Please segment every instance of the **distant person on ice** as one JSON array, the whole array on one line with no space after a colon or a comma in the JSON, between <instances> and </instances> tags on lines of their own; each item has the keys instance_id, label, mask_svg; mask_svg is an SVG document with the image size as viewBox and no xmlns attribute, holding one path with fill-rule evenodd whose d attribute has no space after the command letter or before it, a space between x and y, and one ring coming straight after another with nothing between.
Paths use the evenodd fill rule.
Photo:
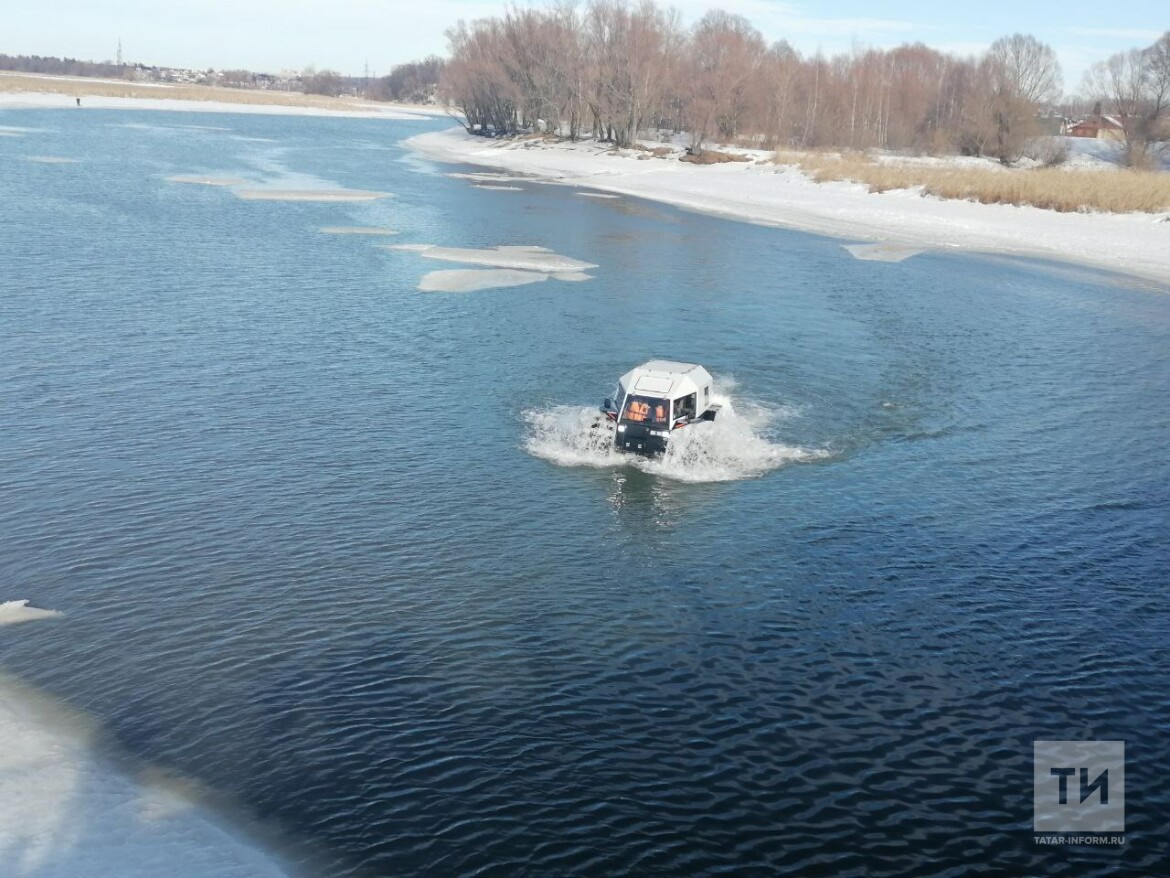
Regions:
<instances>
[{"instance_id":1,"label":"distant person on ice","mask_svg":"<svg viewBox=\"0 0 1170 878\"><path fill-rule=\"evenodd\" d=\"M77 107L80 107L81 106L81 102L80 97L77 97L76 99L76 103Z\"/></svg>"}]
</instances>

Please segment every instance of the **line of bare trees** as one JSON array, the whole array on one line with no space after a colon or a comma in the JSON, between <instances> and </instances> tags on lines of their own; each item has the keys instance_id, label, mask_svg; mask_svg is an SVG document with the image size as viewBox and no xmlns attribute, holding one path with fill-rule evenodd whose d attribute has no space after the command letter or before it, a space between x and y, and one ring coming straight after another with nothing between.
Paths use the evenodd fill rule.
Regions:
<instances>
[{"instance_id":1,"label":"line of bare trees","mask_svg":"<svg viewBox=\"0 0 1170 878\"><path fill-rule=\"evenodd\" d=\"M113 78L119 78L126 74L128 67L131 71L136 65L120 65L110 61L97 62L47 56L27 56L21 55L13 56L0 53L0 70L42 74Z\"/></svg>"},{"instance_id":2,"label":"line of bare trees","mask_svg":"<svg viewBox=\"0 0 1170 878\"><path fill-rule=\"evenodd\" d=\"M422 103L432 100L446 62L443 58L432 55L421 60L397 65L391 69L389 74L372 82L365 91L365 95L368 99L384 101L400 101Z\"/></svg>"},{"instance_id":3,"label":"line of bare trees","mask_svg":"<svg viewBox=\"0 0 1170 878\"><path fill-rule=\"evenodd\" d=\"M654 130L688 134L693 152L709 141L749 143L767 147L888 149L992 155L1007 163L1019 157L1028 141L1042 130L1041 111L1060 99L1061 69L1052 48L1022 33L998 39L981 57L959 57L916 44L890 49L861 49L833 57L801 55L784 40L769 46L759 31L744 17L712 10L688 30L676 13L650 0L586 0L582 6L565 1L546 8L511 8L498 17L460 23L448 32L451 55L440 82L440 94L460 110L470 131L499 135L527 130L556 131L572 138L590 136L628 147L641 132Z\"/></svg>"}]
</instances>

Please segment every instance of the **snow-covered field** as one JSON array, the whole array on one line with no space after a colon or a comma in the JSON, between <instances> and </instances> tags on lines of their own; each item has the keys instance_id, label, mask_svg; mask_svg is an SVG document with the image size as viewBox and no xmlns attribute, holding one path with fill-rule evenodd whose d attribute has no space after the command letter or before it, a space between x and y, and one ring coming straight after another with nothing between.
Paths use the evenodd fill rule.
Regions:
<instances>
[{"instance_id":1,"label":"snow-covered field","mask_svg":"<svg viewBox=\"0 0 1170 878\"><path fill-rule=\"evenodd\" d=\"M313 116L322 116L403 120L414 120L447 115L444 111L433 107L409 106L389 104L381 105L362 104L352 110L327 109L318 107L191 100L162 97L139 98L81 95L81 109L119 109ZM20 109L77 108L75 96L68 94L25 92L0 93L0 109ZM156 84L159 91L168 87Z\"/></svg>"},{"instance_id":2,"label":"snow-covered field","mask_svg":"<svg viewBox=\"0 0 1170 878\"><path fill-rule=\"evenodd\" d=\"M701 167L635 150L616 151L595 142L544 142L540 140L484 140L458 128L410 137L405 145L437 161L475 164L606 192L652 199L701 212L850 239L941 250L979 251L1073 261L1170 284L1170 214L1093 214L1059 213L1037 208L947 200L923 196L915 189L874 194L857 183L814 183L799 169L770 163L770 153L746 151L754 160ZM1102 155L1076 155L1075 166L1112 168Z\"/></svg>"}]
</instances>

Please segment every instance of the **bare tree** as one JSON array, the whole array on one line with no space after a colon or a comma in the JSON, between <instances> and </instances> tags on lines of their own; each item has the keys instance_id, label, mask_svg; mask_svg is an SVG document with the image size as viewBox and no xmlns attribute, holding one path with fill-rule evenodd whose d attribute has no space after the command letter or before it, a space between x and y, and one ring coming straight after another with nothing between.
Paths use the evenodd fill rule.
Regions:
<instances>
[{"instance_id":1,"label":"bare tree","mask_svg":"<svg viewBox=\"0 0 1170 878\"><path fill-rule=\"evenodd\" d=\"M317 71L312 67L308 67L302 74L302 86L305 94L317 94L329 96L337 96L345 92L345 82L339 73L329 69Z\"/></svg>"},{"instance_id":2,"label":"bare tree","mask_svg":"<svg viewBox=\"0 0 1170 878\"><path fill-rule=\"evenodd\" d=\"M739 133L739 124L747 110L752 94L751 84L759 77L766 53L766 45L760 33L744 17L714 10L707 13L694 27L687 50L690 62L686 69L689 120L691 128L691 151L699 153L705 138L716 133L732 139Z\"/></svg>"},{"instance_id":3,"label":"bare tree","mask_svg":"<svg viewBox=\"0 0 1170 878\"><path fill-rule=\"evenodd\" d=\"M680 55L681 33L677 13L665 11L650 0L631 7L625 0L591 0L584 13L584 36L582 52L585 59L584 100L590 111L595 136L622 146L630 146L648 121L663 116L675 59Z\"/></svg>"},{"instance_id":4,"label":"bare tree","mask_svg":"<svg viewBox=\"0 0 1170 878\"><path fill-rule=\"evenodd\" d=\"M379 78L368 85L365 96L369 99L384 101L405 101L423 103L432 97L440 80L446 62L438 56L432 55L422 60L396 65L387 76Z\"/></svg>"},{"instance_id":5,"label":"bare tree","mask_svg":"<svg viewBox=\"0 0 1170 878\"><path fill-rule=\"evenodd\" d=\"M1170 149L1170 31L1167 31L1152 45L1144 51L1147 72L1146 77L1146 90L1147 102L1146 106L1149 143L1157 143L1157 152L1163 153Z\"/></svg>"},{"instance_id":6,"label":"bare tree","mask_svg":"<svg viewBox=\"0 0 1170 878\"><path fill-rule=\"evenodd\" d=\"M792 122L794 113L796 82L801 64L800 55L785 40L777 43L769 50L762 63L762 94L760 128L768 145L773 146L790 143L792 136Z\"/></svg>"},{"instance_id":7,"label":"bare tree","mask_svg":"<svg viewBox=\"0 0 1170 878\"><path fill-rule=\"evenodd\" d=\"M1156 154L1165 148L1164 138L1170 135L1166 129L1170 91L1170 31L1145 50L1134 49L1116 54L1092 67L1086 77L1085 90L1106 104L1121 124L1124 133L1126 165L1139 168L1149 166Z\"/></svg>"},{"instance_id":8,"label":"bare tree","mask_svg":"<svg viewBox=\"0 0 1170 878\"><path fill-rule=\"evenodd\" d=\"M461 21L447 32L452 58L444 70L440 84L440 94L462 113L467 130L472 133L489 134L513 133L518 129L518 105L516 89L508 77L503 59L506 47L500 22L495 19L484 19L468 24Z\"/></svg>"},{"instance_id":9,"label":"bare tree","mask_svg":"<svg viewBox=\"0 0 1170 878\"><path fill-rule=\"evenodd\" d=\"M1019 33L995 40L982 60L981 70L988 86L988 109L994 134L991 140L990 153L1006 164L1020 157L1028 140L1038 132L1036 118L1041 105L1054 102L1059 99L1062 80L1059 63L1053 50L1033 37Z\"/></svg>"}]
</instances>

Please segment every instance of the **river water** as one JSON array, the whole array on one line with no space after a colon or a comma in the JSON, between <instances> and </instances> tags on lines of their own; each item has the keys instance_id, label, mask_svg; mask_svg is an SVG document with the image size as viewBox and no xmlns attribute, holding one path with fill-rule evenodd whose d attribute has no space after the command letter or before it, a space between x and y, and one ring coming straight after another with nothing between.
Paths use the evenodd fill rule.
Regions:
<instances>
[{"instance_id":1,"label":"river water","mask_svg":"<svg viewBox=\"0 0 1170 878\"><path fill-rule=\"evenodd\" d=\"M798 875L852 876L1153 874L1166 862L1170 764L1170 298L1164 290L1068 266L926 252L900 262L860 261L831 239L691 214L634 199L590 198L571 188L488 177L414 158L399 141L445 123L88 110L0 113L0 447L0 600L25 598L62 616L0 629L0 670L95 717L123 755L197 781L272 825L314 873L333 875ZM714 375L728 415L664 460L636 466L597 443L590 414L624 371L655 356L703 363ZM1124 739L1128 750L1126 846L1049 848L1032 841L1032 749L1034 739ZM433 260L403 245L542 247L593 266L580 278L460 293L419 291L425 274L477 267ZM305 200L341 189L392 193L374 201ZM322 232L332 227L376 228L396 235Z\"/></svg>"}]
</instances>

